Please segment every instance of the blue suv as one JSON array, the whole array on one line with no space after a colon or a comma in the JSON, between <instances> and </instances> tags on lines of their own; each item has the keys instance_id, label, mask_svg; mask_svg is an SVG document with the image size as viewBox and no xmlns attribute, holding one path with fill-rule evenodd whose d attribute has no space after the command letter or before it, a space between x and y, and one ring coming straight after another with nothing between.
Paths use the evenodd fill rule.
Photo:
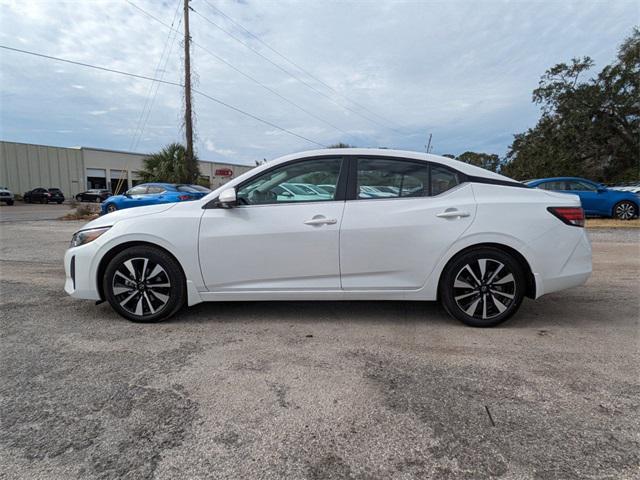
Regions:
<instances>
[{"instance_id":1,"label":"blue suv","mask_svg":"<svg viewBox=\"0 0 640 480\"><path fill-rule=\"evenodd\" d=\"M623 220L630 220L638 216L640 201L640 196L634 193L609 189L602 185L586 179L574 177L557 177L534 180L525 182L528 186L557 192L574 194L580 197L581 203L586 215L611 217Z\"/></svg>"},{"instance_id":2,"label":"blue suv","mask_svg":"<svg viewBox=\"0 0 640 480\"><path fill-rule=\"evenodd\" d=\"M142 206L169 203L194 200L201 198L207 194L209 190L203 187L193 185L162 183L147 183L137 185L130 189L123 195L112 196L102 203L101 208L101 213L104 214L123 209Z\"/></svg>"}]
</instances>

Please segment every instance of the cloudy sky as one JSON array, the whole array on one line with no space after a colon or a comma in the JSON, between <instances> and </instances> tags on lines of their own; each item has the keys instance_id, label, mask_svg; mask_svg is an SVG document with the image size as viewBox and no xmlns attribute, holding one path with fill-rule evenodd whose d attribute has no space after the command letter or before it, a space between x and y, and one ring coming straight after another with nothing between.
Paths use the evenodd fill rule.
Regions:
<instances>
[{"instance_id":1,"label":"cloudy sky","mask_svg":"<svg viewBox=\"0 0 640 480\"><path fill-rule=\"evenodd\" d=\"M573 1L380 1L191 0L191 29L194 42L192 60L197 90L273 124L262 123L198 94L194 96L198 155L203 159L245 163L317 147L314 143L281 131L272 124L323 145L340 141L359 146L381 146L424 151L427 135L433 133L433 153L461 153L468 150L505 154L514 134L534 125L540 111L531 102L531 93L545 69L575 56L590 55L599 68L613 59L618 45L640 21L639 0ZM0 139L63 146L87 146L148 152L182 138L182 88L0 50ZM179 83L183 80L180 36L140 11L135 5L175 29L182 30L180 0L112 0L106 1L0 0L0 44Z\"/></svg>"}]
</instances>

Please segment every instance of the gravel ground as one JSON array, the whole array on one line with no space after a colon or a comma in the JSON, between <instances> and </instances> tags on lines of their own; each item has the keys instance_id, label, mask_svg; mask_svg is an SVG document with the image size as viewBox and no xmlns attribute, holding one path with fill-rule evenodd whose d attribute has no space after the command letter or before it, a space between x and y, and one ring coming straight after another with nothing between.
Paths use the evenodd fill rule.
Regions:
<instances>
[{"instance_id":1,"label":"gravel ground","mask_svg":"<svg viewBox=\"0 0 640 480\"><path fill-rule=\"evenodd\" d=\"M133 325L113 313L108 305L70 299L63 292L62 256L72 232L82 223L43 221L0 224L0 479L202 479L206 478L385 479L433 478L442 479L640 479L639 292L640 240L638 231L594 230L594 273L587 286L525 302L518 316L498 329L471 329L449 318L437 304L401 302L335 302L229 303L197 305L166 324Z\"/></svg>"}]
</instances>

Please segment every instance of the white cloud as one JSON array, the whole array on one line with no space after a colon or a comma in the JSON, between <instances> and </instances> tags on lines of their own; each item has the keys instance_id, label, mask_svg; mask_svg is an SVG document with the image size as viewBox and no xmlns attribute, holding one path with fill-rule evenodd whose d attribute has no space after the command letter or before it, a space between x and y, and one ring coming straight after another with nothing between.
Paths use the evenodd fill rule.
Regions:
<instances>
[{"instance_id":1,"label":"white cloud","mask_svg":"<svg viewBox=\"0 0 640 480\"><path fill-rule=\"evenodd\" d=\"M435 153L457 153L469 149L485 149L504 154L513 134L533 125L539 112L529 99L540 75L551 65L581 55L592 55L599 67L611 61L619 44L637 20L636 0L609 2L573 0L558 2L491 1L367 2L263 2L218 2L217 6L330 87L316 81L219 17L201 0L193 0L192 8L229 30L325 95L317 94L193 14L191 21L193 39L256 79L347 134L333 128L288 103L194 46L193 66L198 78L198 89L277 125L327 145L340 141L363 146L384 146L423 150L428 131L434 134ZM150 82L0 50L0 67L3 77L3 138L27 142L84 145L128 150L140 121L145 126L138 150L150 151L182 138L182 88L168 85L154 86ZM0 0L0 29L4 44L130 72L180 82L182 76L180 39L168 38L168 62L157 69L169 32L123 1L68 2ZM315 146L195 94L197 150L248 163ZM157 17L171 24L177 1L131 0ZM153 99L150 116L140 115Z\"/></svg>"},{"instance_id":2,"label":"white cloud","mask_svg":"<svg viewBox=\"0 0 640 480\"><path fill-rule=\"evenodd\" d=\"M210 152L213 152L223 156L231 156L237 154L236 150L231 149L219 148L218 148L212 140L208 139L207 138L204 142L206 150Z\"/></svg>"}]
</instances>

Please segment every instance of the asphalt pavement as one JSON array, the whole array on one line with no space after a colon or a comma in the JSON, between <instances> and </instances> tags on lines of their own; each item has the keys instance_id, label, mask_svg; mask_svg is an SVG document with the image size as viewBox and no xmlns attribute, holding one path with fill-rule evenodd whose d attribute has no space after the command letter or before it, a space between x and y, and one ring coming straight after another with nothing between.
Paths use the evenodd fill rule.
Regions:
<instances>
[{"instance_id":1,"label":"asphalt pavement","mask_svg":"<svg viewBox=\"0 0 640 480\"><path fill-rule=\"evenodd\" d=\"M518 316L496 329L473 329L454 321L435 303L403 302L278 302L200 304L179 314L173 321L152 325L133 324L114 314L109 305L71 299L64 294L62 256L72 234L83 222L50 221L35 213L38 221L17 221L0 224L0 478L5 479L247 479L270 478L307 479L631 479L640 477L639 295L640 261L640 231L593 230L594 274L586 286L524 302Z\"/></svg>"}]
</instances>

